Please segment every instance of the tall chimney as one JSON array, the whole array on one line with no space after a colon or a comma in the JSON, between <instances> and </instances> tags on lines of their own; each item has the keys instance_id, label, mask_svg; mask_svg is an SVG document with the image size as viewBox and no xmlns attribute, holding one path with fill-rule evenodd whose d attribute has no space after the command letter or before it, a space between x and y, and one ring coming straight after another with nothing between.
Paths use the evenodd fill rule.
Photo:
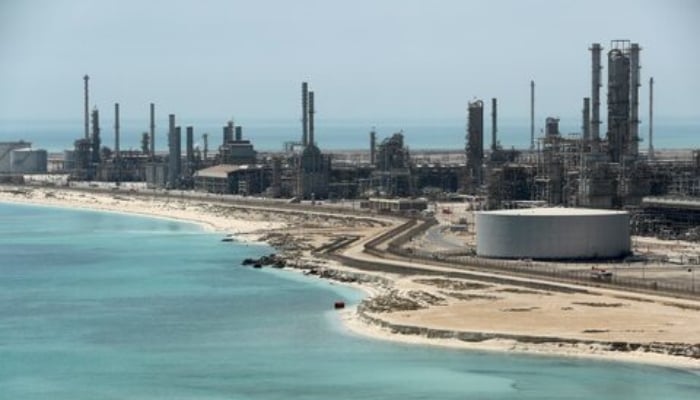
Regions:
<instances>
[{"instance_id":1,"label":"tall chimney","mask_svg":"<svg viewBox=\"0 0 700 400\"><path fill-rule=\"evenodd\" d=\"M204 133L202 136L203 144L203 159L206 160L207 160L208 156L208 133Z\"/></svg>"},{"instance_id":2,"label":"tall chimney","mask_svg":"<svg viewBox=\"0 0 700 400\"><path fill-rule=\"evenodd\" d=\"M649 144L648 155L649 159L654 159L653 135L653 91L654 79L652 76L649 80L649 126L648 130L649 138Z\"/></svg>"},{"instance_id":3,"label":"tall chimney","mask_svg":"<svg viewBox=\"0 0 700 400\"><path fill-rule=\"evenodd\" d=\"M303 131L302 140L302 144L305 148L309 143L308 136L308 128L309 124L308 119L308 82L302 82L302 133Z\"/></svg>"},{"instance_id":4,"label":"tall chimney","mask_svg":"<svg viewBox=\"0 0 700 400\"><path fill-rule=\"evenodd\" d=\"M590 49L591 53L592 66L591 97L592 106L591 115L591 139L594 143L594 148L600 139L600 126L601 122L600 117L600 87L602 86L601 79L601 73L602 69L601 62L601 54L602 48L599 43L593 43Z\"/></svg>"},{"instance_id":5,"label":"tall chimney","mask_svg":"<svg viewBox=\"0 0 700 400\"><path fill-rule=\"evenodd\" d=\"M534 130L534 121L535 115L534 117L535 101L535 85L534 80L531 80L530 86L531 88L531 98L530 121L530 151L534 151L535 147Z\"/></svg>"},{"instance_id":6,"label":"tall chimney","mask_svg":"<svg viewBox=\"0 0 700 400\"><path fill-rule=\"evenodd\" d=\"M491 145L492 151L496 151L497 147L497 100L496 98L492 98L492 147Z\"/></svg>"},{"instance_id":7,"label":"tall chimney","mask_svg":"<svg viewBox=\"0 0 700 400\"><path fill-rule=\"evenodd\" d=\"M84 129L85 139L89 139L89 90L88 86L89 76L86 74L83 79L84 79Z\"/></svg>"},{"instance_id":8,"label":"tall chimney","mask_svg":"<svg viewBox=\"0 0 700 400\"><path fill-rule=\"evenodd\" d=\"M376 162L376 132L374 128L374 126L370 132L370 163L373 167L374 166Z\"/></svg>"},{"instance_id":9,"label":"tall chimney","mask_svg":"<svg viewBox=\"0 0 700 400\"><path fill-rule=\"evenodd\" d=\"M155 156L155 107L154 103L150 103L150 155L153 159Z\"/></svg>"},{"instance_id":10,"label":"tall chimney","mask_svg":"<svg viewBox=\"0 0 700 400\"><path fill-rule=\"evenodd\" d=\"M191 164L193 163L194 159L193 136L193 127L189 125L186 129L186 160L189 168L191 168Z\"/></svg>"},{"instance_id":11,"label":"tall chimney","mask_svg":"<svg viewBox=\"0 0 700 400\"><path fill-rule=\"evenodd\" d=\"M92 112L92 136L91 140L92 152L92 162L97 164L100 163L100 149L101 141L100 137L99 118L99 112L97 108L94 108Z\"/></svg>"},{"instance_id":12,"label":"tall chimney","mask_svg":"<svg viewBox=\"0 0 700 400\"><path fill-rule=\"evenodd\" d=\"M176 135L175 118L175 114L169 114L168 147L168 188L173 189L179 187L179 174L177 170L177 164L179 163L180 155L177 148L178 147Z\"/></svg>"},{"instance_id":13,"label":"tall chimney","mask_svg":"<svg viewBox=\"0 0 700 400\"><path fill-rule=\"evenodd\" d=\"M119 121L119 103L115 103L115 120L114 124L115 134L115 158L118 159L120 158L120 137L119 128L120 130Z\"/></svg>"},{"instance_id":14,"label":"tall chimney","mask_svg":"<svg viewBox=\"0 0 700 400\"><path fill-rule=\"evenodd\" d=\"M310 145L315 144L314 131L314 115L315 111L314 106L314 92L310 91L308 94L308 137L307 144Z\"/></svg>"},{"instance_id":15,"label":"tall chimney","mask_svg":"<svg viewBox=\"0 0 700 400\"><path fill-rule=\"evenodd\" d=\"M639 53L641 49L637 43L632 43L630 46L630 59L629 96L630 106L629 113L629 124L628 155L635 157L638 155L639 140L639 96L640 78Z\"/></svg>"},{"instance_id":16,"label":"tall chimney","mask_svg":"<svg viewBox=\"0 0 700 400\"><path fill-rule=\"evenodd\" d=\"M590 98L584 97L583 101L582 120L582 136L585 141L591 141L590 122Z\"/></svg>"}]
</instances>

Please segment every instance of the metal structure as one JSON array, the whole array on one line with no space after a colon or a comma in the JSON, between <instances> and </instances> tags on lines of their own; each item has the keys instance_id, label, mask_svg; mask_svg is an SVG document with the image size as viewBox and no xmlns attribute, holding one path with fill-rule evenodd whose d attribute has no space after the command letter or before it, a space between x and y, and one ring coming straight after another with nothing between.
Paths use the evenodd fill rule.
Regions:
<instances>
[{"instance_id":1,"label":"metal structure","mask_svg":"<svg viewBox=\"0 0 700 400\"><path fill-rule=\"evenodd\" d=\"M629 97L630 101L628 142L627 155L631 157L638 157L639 133L639 126L640 122L639 117L639 87L641 86L640 79L640 72L639 53L641 49L637 43L631 43L629 51L630 66L629 79Z\"/></svg>"},{"instance_id":2,"label":"metal structure","mask_svg":"<svg viewBox=\"0 0 700 400\"><path fill-rule=\"evenodd\" d=\"M592 68L591 95L592 108L591 115L591 139L594 143L595 147L600 140L600 126L601 122L600 117L600 89L602 85L601 80L602 80L601 73L602 69L601 62L601 56L602 48L599 43L593 43L589 50L591 51Z\"/></svg>"},{"instance_id":3,"label":"metal structure","mask_svg":"<svg viewBox=\"0 0 700 400\"><path fill-rule=\"evenodd\" d=\"M616 211L585 209L547 208L532 208L530 209L489 211L476 213L477 255L485 257L523 259L586 259L621 258L631 253L629 214L623 211Z\"/></svg>"},{"instance_id":4,"label":"metal structure","mask_svg":"<svg viewBox=\"0 0 700 400\"><path fill-rule=\"evenodd\" d=\"M92 136L90 140L91 144L91 159L93 164L99 164L101 160L101 147L101 142L99 122L99 112L96 107L92 112Z\"/></svg>"},{"instance_id":5,"label":"metal structure","mask_svg":"<svg viewBox=\"0 0 700 400\"><path fill-rule=\"evenodd\" d=\"M89 77L87 74L83 76L84 82L84 138L89 141Z\"/></svg>"},{"instance_id":6,"label":"metal structure","mask_svg":"<svg viewBox=\"0 0 700 400\"><path fill-rule=\"evenodd\" d=\"M306 147L309 143L308 138L308 129L309 123L308 121L309 115L307 107L308 107L308 82L302 82L302 142L302 146Z\"/></svg>"},{"instance_id":7,"label":"metal structure","mask_svg":"<svg viewBox=\"0 0 700 400\"><path fill-rule=\"evenodd\" d=\"M168 187L172 189L179 188L180 184L181 166L181 135L180 128L175 126L175 114L169 114L169 147L167 181Z\"/></svg>"},{"instance_id":8,"label":"metal structure","mask_svg":"<svg viewBox=\"0 0 700 400\"><path fill-rule=\"evenodd\" d=\"M585 141L590 142L592 138L591 135L591 128L590 105L590 98L586 97L583 99L582 120L582 137Z\"/></svg>"},{"instance_id":9,"label":"metal structure","mask_svg":"<svg viewBox=\"0 0 700 400\"><path fill-rule=\"evenodd\" d=\"M191 126L187 126L186 129L186 170L188 175L191 175L193 172L195 160L194 155L194 144L193 140L194 136L194 128Z\"/></svg>"},{"instance_id":10,"label":"metal structure","mask_svg":"<svg viewBox=\"0 0 700 400\"><path fill-rule=\"evenodd\" d=\"M16 174L28 174L47 173L47 164L48 156L47 151L42 149L19 148L11 151L10 153L11 173Z\"/></svg>"},{"instance_id":11,"label":"metal structure","mask_svg":"<svg viewBox=\"0 0 700 400\"><path fill-rule=\"evenodd\" d=\"M235 130L234 121L230 119L227 123L227 125L223 127L223 136L222 145L225 145L229 143L234 141L234 134Z\"/></svg>"},{"instance_id":12,"label":"metal structure","mask_svg":"<svg viewBox=\"0 0 700 400\"><path fill-rule=\"evenodd\" d=\"M12 170L11 153L13 150L25 148L31 148L31 143L23 141L18 141L16 142L0 142L0 173L11 173Z\"/></svg>"},{"instance_id":13,"label":"metal structure","mask_svg":"<svg viewBox=\"0 0 700 400\"><path fill-rule=\"evenodd\" d=\"M607 137L609 154L612 162L620 162L627 158L636 158L638 154L638 123L639 53L640 49L638 45L627 40L613 40L611 44L611 49L608 54L608 132Z\"/></svg>"},{"instance_id":14,"label":"metal structure","mask_svg":"<svg viewBox=\"0 0 700 400\"><path fill-rule=\"evenodd\" d=\"M150 103L150 122L149 126L150 130L150 155L152 159L155 158L155 105L154 103Z\"/></svg>"},{"instance_id":15,"label":"metal structure","mask_svg":"<svg viewBox=\"0 0 700 400\"><path fill-rule=\"evenodd\" d=\"M370 165L374 166L375 164L376 166L376 132L374 128L370 131Z\"/></svg>"},{"instance_id":16,"label":"metal structure","mask_svg":"<svg viewBox=\"0 0 700 400\"><path fill-rule=\"evenodd\" d=\"M315 112L314 103L314 92L309 90L308 97L308 130L307 145L316 145L315 141L314 132L314 116Z\"/></svg>"},{"instance_id":17,"label":"metal structure","mask_svg":"<svg viewBox=\"0 0 700 400\"><path fill-rule=\"evenodd\" d=\"M534 80L531 80L530 85L530 143L530 152L535 150L534 122L535 116L534 117L535 101L535 84Z\"/></svg>"},{"instance_id":18,"label":"metal structure","mask_svg":"<svg viewBox=\"0 0 700 400\"><path fill-rule=\"evenodd\" d=\"M118 104L115 105L115 148L101 147L98 109L92 113L92 136L75 140L74 149L66 151L64 164L74 180L138 180L145 176L149 187L197 188L196 176L200 178L199 187L226 187L230 192L242 194L263 193L275 197L295 197L299 199L390 197L424 196L430 199L478 199L478 206L491 209L519 207L524 204L637 210L639 231L648 232L671 228L659 219L662 207L644 207L647 196L700 196L700 151L673 154L653 149L653 78L649 80L649 157L639 157L639 128L640 46L627 40L612 41L608 54L606 125L606 136L601 138L600 89L602 85L601 45L595 42L589 47L591 58L591 94L583 98L581 132L560 132L558 118L547 117L542 137L535 138L535 81L530 81L530 151L504 150L498 139L497 98L491 100L491 140L488 160L484 160L484 105L479 99L469 103L465 149L429 150L409 153L402 131L378 143L374 127L370 133L369 150L345 151L330 155L322 153L315 140L315 94L307 82L302 82L302 140L285 142L285 152L256 152L251 141L243 138L242 129L231 120L223 128L222 142L214 156L208 154L207 134L203 135L203 156L194 145L194 128L187 126L186 153L181 152L181 132L171 114L168 129L168 157L156 156L155 151L155 105L150 103L150 129L142 138L142 151L120 151ZM673 205L671 223L682 220L685 208ZM696 234L692 228L683 228L672 235ZM86 74L84 101L88 104L88 78ZM0 151L0 163L10 155ZM207 178L217 183L201 185ZM200 175L194 170L207 170Z\"/></svg>"},{"instance_id":19,"label":"metal structure","mask_svg":"<svg viewBox=\"0 0 700 400\"><path fill-rule=\"evenodd\" d=\"M467 145L467 168L468 190L474 193L483 183L483 163L484 159L483 142L483 103L480 99L469 103L468 108L468 122Z\"/></svg>"},{"instance_id":20,"label":"metal structure","mask_svg":"<svg viewBox=\"0 0 700 400\"><path fill-rule=\"evenodd\" d=\"M115 144L114 150L115 152L115 157L118 161L120 157L120 128L119 121L120 123L119 107L119 103L115 103L114 108L114 113L115 111L114 118L115 118L114 122Z\"/></svg>"},{"instance_id":21,"label":"metal structure","mask_svg":"<svg viewBox=\"0 0 700 400\"><path fill-rule=\"evenodd\" d=\"M308 90L308 82L302 82L302 142L303 148L300 154L295 155L294 159L289 162L295 166L294 177L294 188L293 192L295 196L301 199L318 199L327 198L329 193L330 167L331 161L330 157L324 155L316 145L315 137L314 114L315 116L314 92Z\"/></svg>"},{"instance_id":22,"label":"metal structure","mask_svg":"<svg viewBox=\"0 0 700 400\"><path fill-rule=\"evenodd\" d=\"M559 136L560 134L559 129L559 125L560 119L558 118L552 117L548 117L546 118L545 127L545 135L546 137L553 136Z\"/></svg>"},{"instance_id":23,"label":"metal structure","mask_svg":"<svg viewBox=\"0 0 700 400\"><path fill-rule=\"evenodd\" d=\"M115 173L114 178L116 182L121 182L121 165L120 142L120 128L119 103L115 103L115 120L114 124L115 136L115 142L114 165L114 169Z\"/></svg>"},{"instance_id":24,"label":"metal structure","mask_svg":"<svg viewBox=\"0 0 700 400\"><path fill-rule=\"evenodd\" d=\"M492 119L492 138L491 149L492 151L496 151L498 147L497 134L497 100L496 98L492 98L492 111L491 115Z\"/></svg>"},{"instance_id":25,"label":"metal structure","mask_svg":"<svg viewBox=\"0 0 700 400\"><path fill-rule=\"evenodd\" d=\"M648 158L653 161L654 157L653 136L653 94L654 78L650 76L649 83L649 112L648 135L648 139L649 141L648 146Z\"/></svg>"}]
</instances>

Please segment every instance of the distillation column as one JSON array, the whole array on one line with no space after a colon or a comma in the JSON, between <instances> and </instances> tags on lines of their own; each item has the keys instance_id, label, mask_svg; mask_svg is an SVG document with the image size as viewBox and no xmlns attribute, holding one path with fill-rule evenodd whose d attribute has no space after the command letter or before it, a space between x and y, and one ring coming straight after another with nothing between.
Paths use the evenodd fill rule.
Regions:
<instances>
[{"instance_id":1,"label":"distillation column","mask_svg":"<svg viewBox=\"0 0 700 400\"><path fill-rule=\"evenodd\" d=\"M531 80L530 87L531 88L530 93L531 100L530 117L530 152L535 150L534 127L534 121L535 115L534 117L535 97L535 85L534 80Z\"/></svg>"},{"instance_id":2,"label":"distillation column","mask_svg":"<svg viewBox=\"0 0 700 400\"><path fill-rule=\"evenodd\" d=\"M308 132L307 145L315 145L314 130L314 115L315 111L314 106L314 91L310 91L308 94Z\"/></svg>"},{"instance_id":3,"label":"distillation column","mask_svg":"<svg viewBox=\"0 0 700 400\"><path fill-rule=\"evenodd\" d=\"M626 154L634 159L638 156L639 140L639 101L640 73L639 56L640 48L637 43L630 44L630 51L629 55L630 59L629 92L630 106L629 115L629 129L627 141Z\"/></svg>"},{"instance_id":4,"label":"distillation column","mask_svg":"<svg viewBox=\"0 0 700 400\"><path fill-rule=\"evenodd\" d=\"M83 79L84 79L84 131L85 139L89 141L89 82L89 76L86 74Z\"/></svg>"},{"instance_id":5,"label":"distillation column","mask_svg":"<svg viewBox=\"0 0 700 400\"><path fill-rule=\"evenodd\" d=\"M652 76L649 80L649 126L648 131L649 137L649 141L648 158L653 161L654 157L653 136L653 91L654 79Z\"/></svg>"},{"instance_id":6,"label":"distillation column","mask_svg":"<svg viewBox=\"0 0 700 400\"><path fill-rule=\"evenodd\" d=\"M492 98L492 143L491 147L492 151L496 151L498 142L497 141L497 100L496 98Z\"/></svg>"},{"instance_id":7,"label":"distillation column","mask_svg":"<svg viewBox=\"0 0 700 400\"><path fill-rule=\"evenodd\" d=\"M308 111L307 107L308 103L308 82L302 82L302 144L305 148L309 144L308 137Z\"/></svg>"},{"instance_id":8,"label":"distillation column","mask_svg":"<svg viewBox=\"0 0 700 400\"><path fill-rule=\"evenodd\" d=\"M155 158L155 107L154 103L150 103L150 154L151 158Z\"/></svg>"},{"instance_id":9,"label":"distillation column","mask_svg":"<svg viewBox=\"0 0 700 400\"><path fill-rule=\"evenodd\" d=\"M119 161L120 155L120 141L119 128L120 130L119 121L119 103L115 103L115 120L114 124L115 134L115 159Z\"/></svg>"},{"instance_id":10,"label":"distillation column","mask_svg":"<svg viewBox=\"0 0 700 400\"><path fill-rule=\"evenodd\" d=\"M583 99L582 122L582 135L585 142L590 142L591 138L591 134L590 130L591 126L590 115L590 98L586 97Z\"/></svg>"},{"instance_id":11,"label":"distillation column","mask_svg":"<svg viewBox=\"0 0 700 400\"><path fill-rule=\"evenodd\" d=\"M590 133L591 139L593 142L593 148L597 148L597 145L600 140L600 126L601 122L600 117L600 101L601 75L602 66L601 65L601 54L602 48L599 43L593 43L590 49L592 62L592 76L591 97L592 107L591 112Z\"/></svg>"}]
</instances>

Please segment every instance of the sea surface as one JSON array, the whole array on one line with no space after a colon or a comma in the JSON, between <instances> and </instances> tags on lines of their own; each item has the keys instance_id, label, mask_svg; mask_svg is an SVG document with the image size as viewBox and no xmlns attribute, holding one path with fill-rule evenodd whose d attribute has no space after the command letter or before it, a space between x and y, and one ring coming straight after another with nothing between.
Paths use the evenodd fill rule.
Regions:
<instances>
[{"instance_id":1,"label":"sea surface","mask_svg":"<svg viewBox=\"0 0 700 400\"><path fill-rule=\"evenodd\" d=\"M160 219L56 208L0 204L0 399L359 399L700 399L700 375L694 372L652 366L551 357L539 357L402 345L360 337L346 331L332 308L333 301L359 302L359 292L291 272L240 267L241 259L269 253L271 249L262 245L220 242L221 235L207 232L195 225Z\"/></svg>"},{"instance_id":2,"label":"sea surface","mask_svg":"<svg viewBox=\"0 0 700 400\"><path fill-rule=\"evenodd\" d=\"M421 119L413 118L405 120L364 121L360 120L318 119L315 126L315 139L322 150L369 149L369 130L376 129L378 143L397 132L403 131L406 146L412 149L442 149L463 150L466 145L466 119ZM33 143L33 147L55 152L72 149L75 140L84 136L83 120L78 119L65 120L0 120L0 141L10 141L25 140ZM243 138L250 140L258 151L281 151L285 142L299 141L301 137L301 123L295 120L281 119L256 119L252 120L235 120L243 126ZM654 128L654 149L677 149L700 148L700 120L687 118L657 118ZM527 149L530 144L530 123L528 119L501 118L498 123L498 140L503 148ZM227 120L177 118L177 125L194 127L195 145L203 148L202 133L208 133L209 150L216 152L223 139L222 129ZM121 122L120 146L122 150L140 150L141 133L148 131L148 120L123 118ZM156 125L156 150L163 151L167 150L167 115L159 115ZM114 148L113 121L103 118L101 126L102 144ZM571 132L581 132L580 121L576 118L567 118L560 121L560 132L566 137ZM648 147L648 127L643 123L640 127L640 150L646 151ZM484 131L484 145L487 149L491 144L491 126L489 118L485 114ZM535 126L535 137L542 136L543 118ZM605 123L601 127L601 136L605 136Z\"/></svg>"}]
</instances>

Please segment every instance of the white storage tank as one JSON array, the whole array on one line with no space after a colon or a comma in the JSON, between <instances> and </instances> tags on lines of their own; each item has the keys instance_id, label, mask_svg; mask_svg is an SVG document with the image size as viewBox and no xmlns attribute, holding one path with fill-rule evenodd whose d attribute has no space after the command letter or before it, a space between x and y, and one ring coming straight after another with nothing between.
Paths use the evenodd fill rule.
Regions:
<instances>
[{"instance_id":1,"label":"white storage tank","mask_svg":"<svg viewBox=\"0 0 700 400\"><path fill-rule=\"evenodd\" d=\"M12 150L10 154L11 172L17 174L47 173L47 163L48 155L46 150L25 148L23 149L18 149Z\"/></svg>"},{"instance_id":2,"label":"white storage tank","mask_svg":"<svg viewBox=\"0 0 700 400\"><path fill-rule=\"evenodd\" d=\"M30 148L32 143L21 141L16 142L0 142L0 173L8 173L12 172L11 163L11 152L14 150L24 148Z\"/></svg>"},{"instance_id":3,"label":"white storage tank","mask_svg":"<svg viewBox=\"0 0 700 400\"><path fill-rule=\"evenodd\" d=\"M630 254L631 245L630 240L629 213L621 211L573 208L533 208L529 209L487 211L476 213L476 229L477 255L483 257L521 259L585 259L620 258Z\"/></svg>"}]
</instances>

